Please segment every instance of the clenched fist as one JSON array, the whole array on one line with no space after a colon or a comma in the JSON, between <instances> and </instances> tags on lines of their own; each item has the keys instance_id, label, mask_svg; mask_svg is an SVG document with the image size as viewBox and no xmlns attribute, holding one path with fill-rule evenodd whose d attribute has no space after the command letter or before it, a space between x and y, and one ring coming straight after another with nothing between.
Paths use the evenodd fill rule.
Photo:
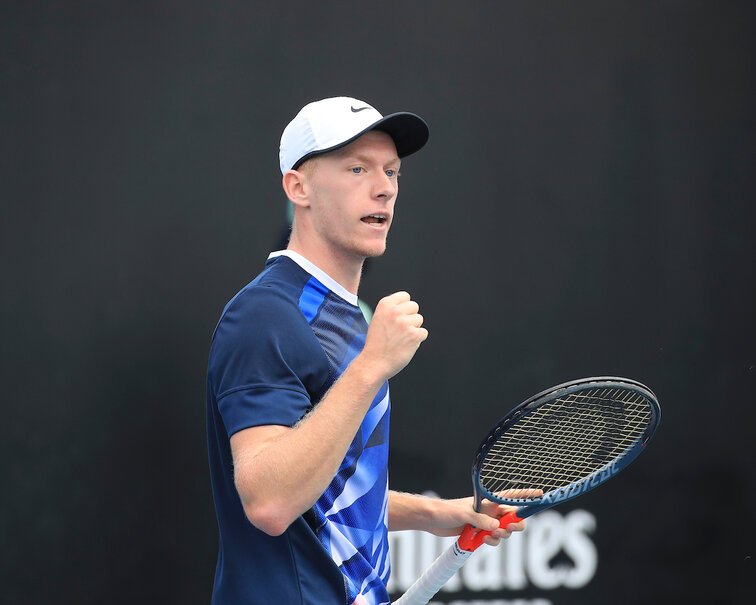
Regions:
<instances>
[{"instance_id":1,"label":"clenched fist","mask_svg":"<svg viewBox=\"0 0 756 605\"><path fill-rule=\"evenodd\" d=\"M407 292L397 292L380 300L376 308L368 330L365 344L361 356L378 372L386 379L393 377L408 364L421 344L428 336L428 331L422 327L423 317L419 313L419 306Z\"/></svg>"}]
</instances>

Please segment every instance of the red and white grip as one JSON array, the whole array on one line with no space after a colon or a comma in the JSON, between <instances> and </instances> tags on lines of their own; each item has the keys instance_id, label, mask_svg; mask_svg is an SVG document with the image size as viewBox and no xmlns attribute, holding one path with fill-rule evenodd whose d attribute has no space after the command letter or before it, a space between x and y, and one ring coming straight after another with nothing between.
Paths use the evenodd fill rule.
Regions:
<instances>
[{"instance_id":1,"label":"red and white grip","mask_svg":"<svg viewBox=\"0 0 756 605\"><path fill-rule=\"evenodd\" d=\"M490 531L480 530L468 524L456 542L437 558L434 562L423 574L398 600L394 601L394 605L426 605L429 601L463 565L475 549L482 545L485 536L490 535ZM522 520L514 511L510 511L499 519L500 527L504 527Z\"/></svg>"}]
</instances>

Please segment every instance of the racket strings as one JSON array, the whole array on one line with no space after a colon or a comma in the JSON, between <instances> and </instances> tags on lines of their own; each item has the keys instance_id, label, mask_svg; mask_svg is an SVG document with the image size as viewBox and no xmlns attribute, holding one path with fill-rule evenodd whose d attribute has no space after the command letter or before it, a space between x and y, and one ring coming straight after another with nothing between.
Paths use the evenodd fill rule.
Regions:
<instances>
[{"instance_id":1,"label":"racket strings","mask_svg":"<svg viewBox=\"0 0 756 605\"><path fill-rule=\"evenodd\" d=\"M493 494L512 489L542 489L544 493L564 487L580 480L598 470L630 449L644 433L651 420L651 409L645 397L635 391L616 388L595 388L588 390L569 394L542 405L499 434L481 464L480 479L482 485Z\"/></svg>"}]
</instances>

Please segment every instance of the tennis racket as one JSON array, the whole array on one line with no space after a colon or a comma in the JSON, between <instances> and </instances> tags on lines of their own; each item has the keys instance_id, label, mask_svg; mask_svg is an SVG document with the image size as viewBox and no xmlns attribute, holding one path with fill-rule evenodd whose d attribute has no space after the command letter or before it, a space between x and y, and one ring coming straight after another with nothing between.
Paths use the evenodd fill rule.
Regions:
<instances>
[{"instance_id":1,"label":"tennis racket","mask_svg":"<svg viewBox=\"0 0 756 605\"><path fill-rule=\"evenodd\" d=\"M498 422L481 444L472 464L475 509L479 510L482 499L518 507L500 518L501 528L583 494L610 479L637 457L654 434L660 419L660 410L656 397L646 386L629 379L613 377L593 377L569 382L540 393L523 402ZM467 525L455 544L442 554L394 605L424 605L455 573L491 532ZM511 490L532 490L538 496L511 498Z\"/></svg>"}]
</instances>

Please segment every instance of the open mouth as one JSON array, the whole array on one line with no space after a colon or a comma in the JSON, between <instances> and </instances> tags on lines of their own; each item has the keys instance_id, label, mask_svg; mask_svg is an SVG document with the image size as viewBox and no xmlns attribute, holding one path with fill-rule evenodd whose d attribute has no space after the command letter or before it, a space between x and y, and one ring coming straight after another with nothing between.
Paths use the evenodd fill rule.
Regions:
<instances>
[{"instance_id":1,"label":"open mouth","mask_svg":"<svg viewBox=\"0 0 756 605\"><path fill-rule=\"evenodd\" d=\"M387 218L385 215L377 214L372 214L362 218L361 221L371 225L379 226L383 225L387 222Z\"/></svg>"}]
</instances>

